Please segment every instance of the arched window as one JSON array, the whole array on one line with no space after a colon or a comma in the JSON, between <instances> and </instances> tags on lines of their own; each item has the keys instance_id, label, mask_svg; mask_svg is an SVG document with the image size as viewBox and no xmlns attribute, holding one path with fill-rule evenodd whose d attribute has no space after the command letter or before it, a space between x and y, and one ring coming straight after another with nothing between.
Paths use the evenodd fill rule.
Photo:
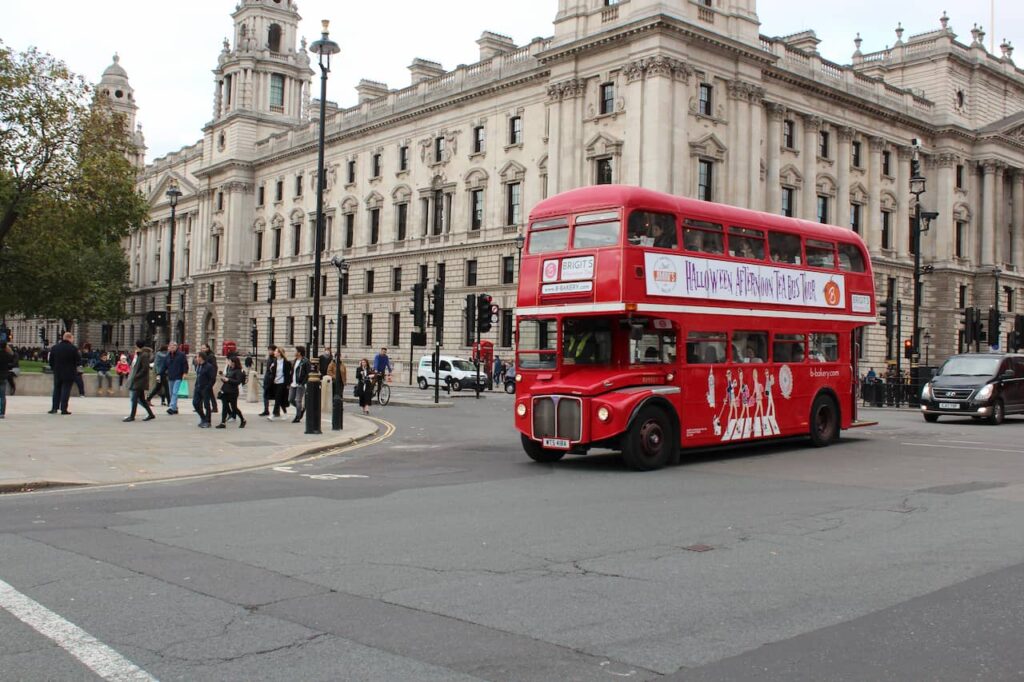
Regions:
<instances>
[{"instance_id":1,"label":"arched window","mask_svg":"<svg viewBox=\"0 0 1024 682\"><path fill-rule=\"evenodd\" d=\"M274 23L269 27L268 36L268 46L270 51L275 53L280 52L282 32L280 25Z\"/></svg>"}]
</instances>

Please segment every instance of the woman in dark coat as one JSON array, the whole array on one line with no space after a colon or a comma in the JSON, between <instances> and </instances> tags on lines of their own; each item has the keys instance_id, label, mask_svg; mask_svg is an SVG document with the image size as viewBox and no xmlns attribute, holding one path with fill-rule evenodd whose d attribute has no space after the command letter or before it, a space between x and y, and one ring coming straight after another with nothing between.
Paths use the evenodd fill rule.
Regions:
<instances>
[{"instance_id":1,"label":"woman in dark coat","mask_svg":"<svg viewBox=\"0 0 1024 682\"><path fill-rule=\"evenodd\" d=\"M364 414L369 414L369 406L372 400L373 394L373 380L374 374L367 359L363 357L356 371L355 394L359 400L359 404Z\"/></svg>"},{"instance_id":2,"label":"woman in dark coat","mask_svg":"<svg viewBox=\"0 0 1024 682\"><path fill-rule=\"evenodd\" d=\"M193 407L200 417L199 428L210 428L210 413L208 406L213 400L212 389L216 379L216 370L214 365L208 361L208 353L201 351L196 358L196 382L193 399Z\"/></svg>"},{"instance_id":3,"label":"woman in dark coat","mask_svg":"<svg viewBox=\"0 0 1024 682\"><path fill-rule=\"evenodd\" d=\"M134 421L138 405L142 405L148 416L142 421L149 421L155 419L155 415L152 410L147 395L149 387L149 373L153 355L152 348L146 347L140 339L136 344L136 352L130 375L130 382L129 389L131 393L131 414L122 421L129 422Z\"/></svg>"},{"instance_id":4,"label":"woman in dark coat","mask_svg":"<svg viewBox=\"0 0 1024 682\"><path fill-rule=\"evenodd\" d=\"M226 420L229 414L235 414L239 420L239 428L245 428L246 421L237 404L241 386L245 378L244 372L241 366L241 362L237 355L229 357L226 371L221 373L222 381L220 394L222 403L221 422L216 428L221 429L226 428Z\"/></svg>"}]
</instances>

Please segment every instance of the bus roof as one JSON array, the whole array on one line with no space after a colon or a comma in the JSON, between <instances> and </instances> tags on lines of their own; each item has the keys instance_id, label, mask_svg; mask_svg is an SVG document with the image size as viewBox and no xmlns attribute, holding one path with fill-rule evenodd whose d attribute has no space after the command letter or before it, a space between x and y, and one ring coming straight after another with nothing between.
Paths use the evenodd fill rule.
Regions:
<instances>
[{"instance_id":1,"label":"bus roof","mask_svg":"<svg viewBox=\"0 0 1024 682\"><path fill-rule=\"evenodd\" d=\"M739 222L779 230L796 232L810 238L828 239L847 242L861 241L859 235L847 228L726 205L677 196L628 185L595 185L566 191L539 202L530 213L530 221L577 213L586 212L620 206L628 209L638 207L654 211L661 210L719 222Z\"/></svg>"}]
</instances>

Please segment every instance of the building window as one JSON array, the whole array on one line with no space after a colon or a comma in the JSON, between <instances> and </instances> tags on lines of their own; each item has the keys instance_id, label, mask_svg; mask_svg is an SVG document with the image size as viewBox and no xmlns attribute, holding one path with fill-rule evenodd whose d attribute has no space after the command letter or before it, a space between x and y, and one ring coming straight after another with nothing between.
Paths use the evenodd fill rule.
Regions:
<instances>
[{"instance_id":1,"label":"building window","mask_svg":"<svg viewBox=\"0 0 1024 682\"><path fill-rule=\"evenodd\" d=\"M295 224L293 227L293 255L298 256L301 252L301 244L302 228L301 224Z\"/></svg>"},{"instance_id":2,"label":"building window","mask_svg":"<svg viewBox=\"0 0 1024 682\"><path fill-rule=\"evenodd\" d=\"M371 269L366 271L365 280L365 293L369 294L374 293L375 276L375 272Z\"/></svg>"},{"instance_id":3,"label":"building window","mask_svg":"<svg viewBox=\"0 0 1024 682\"><path fill-rule=\"evenodd\" d=\"M407 236L408 210L409 205L406 203L401 203L396 206L396 232L398 241L404 241Z\"/></svg>"},{"instance_id":4,"label":"building window","mask_svg":"<svg viewBox=\"0 0 1024 682\"><path fill-rule=\"evenodd\" d=\"M465 286L470 287L477 285L478 267L478 263L476 259L466 261L465 280Z\"/></svg>"},{"instance_id":5,"label":"building window","mask_svg":"<svg viewBox=\"0 0 1024 682\"><path fill-rule=\"evenodd\" d=\"M428 268L427 264L423 263L418 266L419 272L419 282L425 285L428 280Z\"/></svg>"},{"instance_id":6,"label":"building window","mask_svg":"<svg viewBox=\"0 0 1024 682\"><path fill-rule=\"evenodd\" d=\"M392 347L400 346L401 330L401 313L395 312L391 314L391 338L390 342Z\"/></svg>"},{"instance_id":7,"label":"building window","mask_svg":"<svg viewBox=\"0 0 1024 682\"><path fill-rule=\"evenodd\" d=\"M264 206L265 200L265 187L261 184L257 189L257 206Z\"/></svg>"},{"instance_id":8,"label":"building window","mask_svg":"<svg viewBox=\"0 0 1024 682\"><path fill-rule=\"evenodd\" d=\"M255 232L255 259L257 262L262 261L263 257L263 232Z\"/></svg>"},{"instance_id":9,"label":"building window","mask_svg":"<svg viewBox=\"0 0 1024 682\"><path fill-rule=\"evenodd\" d=\"M443 261L436 264L435 271L435 276L436 282L443 284L445 283L446 265Z\"/></svg>"},{"instance_id":10,"label":"building window","mask_svg":"<svg viewBox=\"0 0 1024 682\"><path fill-rule=\"evenodd\" d=\"M212 256L211 261L214 265L220 262L220 253L221 237L218 233L217 235L213 235L212 242Z\"/></svg>"},{"instance_id":11,"label":"building window","mask_svg":"<svg viewBox=\"0 0 1024 682\"><path fill-rule=\"evenodd\" d=\"M432 236L438 236L443 233L444 217L444 194L442 190L438 190L433 193L433 208L432 215L433 219L432 226Z\"/></svg>"},{"instance_id":12,"label":"building window","mask_svg":"<svg viewBox=\"0 0 1024 682\"><path fill-rule=\"evenodd\" d=\"M275 108L283 109L284 101L284 76L279 74L271 74L270 87L270 104L271 108Z\"/></svg>"},{"instance_id":13,"label":"building window","mask_svg":"<svg viewBox=\"0 0 1024 682\"><path fill-rule=\"evenodd\" d=\"M882 152L882 174L887 176L891 175L891 152L887 150Z\"/></svg>"},{"instance_id":14,"label":"building window","mask_svg":"<svg viewBox=\"0 0 1024 682\"><path fill-rule=\"evenodd\" d=\"M282 232L281 228L275 228L273 231L274 235L273 240L273 258L276 259L280 258L281 254Z\"/></svg>"},{"instance_id":15,"label":"building window","mask_svg":"<svg viewBox=\"0 0 1024 682\"><path fill-rule=\"evenodd\" d=\"M290 345L295 345L295 319L292 315L286 318L286 332L288 341L286 342Z\"/></svg>"},{"instance_id":16,"label":"building window","mask_svg":"<svg viewBox=\"0 0 1024 682\"><path fill-rule=\"evenodd\" d=\"M892 211L882 211L881 218L882 218L881 233L881 249L891 249L891 221Z\"/></svg>"},{"instance_id":17,"label":"building window","mask_svg":"<svg viewBox=\"0 0 1024 682\"><path fill-rule=\"evenodd\" d=\"M295 197L299 197L303 196L303 176L304 175L300 174L295 177Z\"/></svg>"},{"instance_id":18,"label":"building window","mask_svg":"<svg viewBox=\"0 0 1024 682\"><path fill-rule=\"evenodd\" d=\"M471 231L477 231L482 228L484 213L484 189L475 189L470 191L470 206L471 218L470 227Z\"/></svg>"},{"instance_id":19,"label":"building window","mask_svg":"<svg viewBox=\"0 0 1024 682\"><path fill-rule=\"evenodd\" d=\"M341 318L341 346L347 346L348 328L348 316L343 314Z\"/></svg>"},{"instance_id":20,"label":"building window","mask_svg":"<svg viewBox=\"0 0 1024 682\"><path fill-rule=\"evenodd\" d=\"M223 211L224 207L224 192L218 192L216 199L216 206L218 211Z\"/></svg>"},{"instance_id":21,"label":"building window","mask_svg":"<svg viewBox=\"0 0 1024 682\"><path fill-rule=\"evenodd\" d=\"M819 223L828 223L829 219L828 210L828 197L823 195L817 195L817 219Z\"/></svg>"},{"instance_id":22,"label":"building window","mask_svg":"<svg viewBox=\"0 0 1024 682\"><path fill-rule=\"evenodd\" d=\"M341 289L342 295L348 295L349 291L349 272L345 271L341 277Z\"/></svg>"},{"instance_id":23,"label":"building window","mask_svg":"<svg viewBox=\"0 0 1024 682\"><path fill-rule=\"evenodd\" d=\"M713 85L706 83L699 84L699 92L698 113L705 116L713 116Z\"/></svg>"},{"instance_id":24,"label":"building window","mask_svg":"<svg viewBox=\"0 0 1024 682\"><path fill-rule=\"evenodd\" d=\"M344 242L345 248L352 248L354 244L354 220L355 216L352 212L345 215L345 233Z\"/></svg>"},{"instance_id":25,"label":"building window","mask_svg":"<svg viewBox=\"0 0 1024 682\"><path fill-rule=\"evenodd\" d=\"M392 267L392 291L396 292L401 291L402 287L402 267Z\"/></svg>"},{"instance_id":26,"label":"building window","mask_svg":"<svg viewBox=\"0 0 1024 682\"><path fill-rule=\"evenodd\" d=\"M600 114L603 115L613 113L614 109L614 83L605 83L600 86Z\"/></svg>"},{"instance_id":27,"label":"building window","mask_svg":"<svg viewBox=\"0 0 1024 682\"><path fill-rule=\"evenodd\" d=\"M513 310L503 308L501 312L500 346L507 348L511 348L513 339L514 325Z\"/></svg>"},{"instance_id":28,"label":"building window","mask_svg":"<svg viewBox=\"0 0 1024 682\"><path fill-rule=\"evenodd\" d=\"M485 137L485 129L482 125L473 127L473 154L484 153Z\"/></svg>"},{"instance_id":29,"label":"building window","mask_svg":"<svg viewBox=\"0 0 1024 682\"><path fill-rule=\"evenodd\" d=\"M794 213L795 197L795 189L790 187L783 187L782 191L781 212L782 216L793 217Z\"/></svg>"},{"instance_id":30,"label":"building window","mask_svg":"<svg viewBox=\"0 0 1024 682\"><path fill-rule=\"evenodd\" d=\"M964 168L963 164L957 164L955 170L955 189L963 189L964 185Z\"/></svg>"},{"instance_id":31,"label":"building window","mask_svg":"<svg viewBox=\"0 0 1024 682\"><path fill-rule=\"evenodd\" d=\"M795 121L788 119L783 121L783 146L788 149L795 149Z\"/></svg>"},{"instance_id":32,"label":"building window","mask_svg":"<svg viewBox=\"0 0 1024 682\"><path fill-rule=\"evenodd\" d=\"M861 234L861 210L862 208L860 204L851 204L850 209L850 226L852 231L858 234Z\"/></svg>"},{"instance_id":33,"label":"building window","mask_svg":"<svg viewBox=\"0 0 1024 682\"><path fill-rule=\"evenodd\" d=\"M371 170L373 178L377 178L381 177L382 173L382 155L379 153L374 153L371 158Z\"/></svg>"},{"instance_id":34,"label":"building window","mask_svg":"<svg viewBox=\"0 0 1024 682\"><path fill-rule=\"evenodd\" d=\"M328 277L325 273L321 278L321 296L326 296L328 288Z\"/></svg>"},{"instance_id":35,"label":"building window","mask_svg":"<svg viewBox=\"0 0 1024 682\"><path fill-rule=\"evenodd\" d=\"M1004 288L1004 297L1006 301L1006 311L1011 313L1014 312L1015 307L1014 304L1014 292L1013 288L1008 286Z\"/></svg>"},{"instance_id":36,"label":"building window","mask_svg":"<svg viewBox=\"0 0 1024 682\"><path fill-rule=\"evenodd\" d=\"M280 24L272 23L268 30L268 47L270 51L276 53L280 52L281 41L282 37L282 30Z\"/></svg>"},{"instance_id":37,"label":"building window","mask_svg":"<svg viewBox=\"0 0 1024 682\"><path fill-rule=\"evenodd\" d=\"M506 184L506 220L505 224L511 226L519 224L521 216L521 183L515 182Z\"/></svg>"},{"instance_id":38,"label":"building window","mask_svg":"<svg viewBox=\"0 0 1024 682\"><path fill-rule=\"evenodd\" d=\"M509 119L509 145L521 145L523 141L523 135L522 116L514 116Z\"/></svg>"},{"instance_id":39,"label":"building window","mask_svg":"<svg viewBox=\"0 0 1024 682\"><path fill-rule=\"evenodd\" d=\"M860 141L852 141L852 165L858 168L862 166L862 145Z\"/></svg>"},{"instance_id":40,"label":"building window","mask_svg":"<svg viewBox=\"0 0 1024 682\"><path fill-rule=\"evenodd\" d=\"M252 301L257 302L259 299L259 286L258 282L252 282Z\"/></svg>"},{"instance_id":41,"label":"building window","mask_svg":"<svg viewBox=\"0 0 1024 682\"><path fill-rule=\"evenodd\" d=\"M275 202L279 202L283 201L283 181L278 180L275 185Z\"/></svg>"},{"instance_id":42,"label":"building window","mask_svg":"<svg viewBox=\"0 0 1024 682\"><path fill-rule=\"evenodd\" d=\"M697 198L706 201L713 201L713 161L701 159L698 163L698 187Z\"/></svg>"},{"instance_id":43,"label":"building window","mask_svg":"<svg viewBox=\"0 0 1024 682\"><path fill-rule=\"evenodd\" d=\"M445 144L445 139L443 136L435 137L434 144L434 163L440 163L444 160Z\"/></svg>"},{"instance_id":44,"label":"building window","mask_svg":"<svg viewBox=\"0 0 1024 682\"><path fill-rule=\"evenodd\" d=\"M826 159L830 158L830 133L827 131L819 131L819 157Z\"/></svg>"},{"instance_id":45,"label":"building window","mask_svg":"<svg viewBox=\"0 0 1024 682\"><path fill-rule=\"evenodd\" d=\"M963 258L966 250L966 235L967 226L965 222L961 221L956 221L955 226L955 234L954 255L959 258Z\"/></svg>"},{"instance_id":46,"label":"building window","mask_svg":"<svg viewBox=\"0 0 1024 682\"><path fill-rule=\"evenodd\" d=\"M368 313L363 315L364 331L364 346L369 347L373 347L373 315Z\"/></svg>"},{"instance_id":47,"label":"building window","mask_svg":"<svg viewBox=\"0 0 1024 682\"><path fill-rule=\"evenodd\" d=\"M596 159L596 173L595 184L601 185L606 184L613 184L613 179L612 160L609 158Z\"/></svg>"},{"instance_id":48,"label":"building window","mask_svg":"<svg viewBox=\"0 0 1024 682\"><path fill-rule=\"evenodd\" d=\"M409 168L409 149L408 145L403 145L399 147L398 154L398 159L399 171L407 171Z\"/></svg>"},{"instance_id":49,"label":"building window","mask_svg":"<svg viewBox=\"0 0 1024 682\"><path fill-rule=\"evenodd\" d=\"M370 210L370 244L373 245L378 244L380 235L380 208L375 208Z\"/></svg>"},{"instance_id":50,"label":"building window","mask_svg":"<svg viewBox=\"0 0 1024 682\"><path fill-rule=\"evenodd\" d=\"M502 259L502 284L513 284L514 282L515 256L504 256Z\"/></svg>"},{"instance_id":51,"label":"building window","mask_svg":"<svg viewBox=\"0 0 1024 682\"><path fill-rule=\"evenodd\" d=\"M958 307L962 309L963 308L967 307L967 297L968 289L967 285L959 285L958 296Z\"/></svg>"},{"instance_id":52,"label":"building window","mask_svg":"<svg viewBox=\"0 0 1024 682\"><path fill-rule=\"evenodd\" d=\"M351 184L355 183L356 179L356 162L354 159L350 159L347 163L347 183Z\"/></svg>"}]
</instances>

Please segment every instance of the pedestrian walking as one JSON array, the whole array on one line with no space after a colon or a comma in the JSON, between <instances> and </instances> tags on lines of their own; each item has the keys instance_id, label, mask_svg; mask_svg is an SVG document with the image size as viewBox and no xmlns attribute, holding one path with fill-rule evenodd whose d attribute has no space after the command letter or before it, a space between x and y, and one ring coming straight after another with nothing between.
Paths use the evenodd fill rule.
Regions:
<instances>
[{"instance_id":1,"label":"pedestrian walking","mask_svg":"<svg viewBox=\"0 0 1024 682\"><path fill-rule=\"evenodd\" d=\"M268 345L268 354L265 363L262 388L263 388L263 410L258 416L266 417L270 415L270 401L275 400L274 387L274 381L275 367L274 363L276 356L276 345Z\"/></svg>"},{"instance_id":2,"label":"pedestrian walking","mask_svg":"<svg viewBox=\"0 0 1024 682\"><path fill-rule=\"evenodd\" d=\"M208 343L203 343L200 350L206 353L206 363L211 364L212 365L215 379L218 374L217 359L215 354L212 350ZM209 394L209 401L207 407L209 412L213 414L217 414L218 410L217 402L214 396L211 385L211 390Z\"/></svg>"},{"instance_id":3,"label":"pedestrian walking","mask_svg":"<svg viewBox=\"0 0 1024 682\"><path fill-rule=\"evenodd\" d=\"M356 379L354 391L364 414L369 414L369 406L373 396L373 382L375 375L367 358L363 358L356 370Z\"/></svg>"},{"instance_id":4,"label":"pedestrian walking","mask_svg":"<svg viewBox=\"0 0 1024 682\"><path fill-rule=\"evenodd\" d=\"M110 374L112 368L109 354L105 351L101 353L94 367L97 375L97 396L104 396L104 382L108 388L106 389L107 395L113 395L112 384L112 377Z\"/></svg>"},{"instance_id":5,"label":"pedestrian walking","mask_svg":"<svg viewBox=\"0 0 1024 682\"><path fill-rule=\"evenodd\" d=\"M168 345L163 345L156 353L154 357L153 369L157 380L156 386L152 390L147 398L151 402L155 394L159 393L161 397L161 406L166 406L169 401L169 387L167 377L167 365L169 354Z\"/></svg>"},{"instance_id":6,"label":"pedestrian walking","mask_svg":"<svg viewBox=\"0 0 1024 682\"><path fill-rule=\"evenodd\" d=\"M237 415L240 429L246 427L246 421L237 404L240 391L240 386L246 383L246 376L238 356L229 357L226 370L221 374L222 382L220 393L222 404L221 421L216 428L221 429L226 428L227 414Z\"/></svg>"},{"instance_id":7,"label":"pedestrian walking","mask_svg":"<svg viewBox=\"0 0 1024 682\"><path fill-rule=\"evenodd\" d=\"M492 377L494 385L499 385L501 382L501 378L502 362L497 354L495 354L494 359L492 373Z\"/></svg>"},{"instance_id":8,"label":"pedestrian walking","mask_svg":"<svg viewBox=\"0 0 1024 682\"><path fill-rule=\"evenodd\" d=\"M304 397L310 368L310 364L306 357L306 350L304 346L297 346L295 352L291 375L291 382L289 388L289 403L295 407L297 411L293 423L300 422L304 414Z\"/></svg>"},{"instance_id":9,"label":"pedestrian walking","mask_svg":"<svg viewBox=\"0 0 1024 682\"><path fill-rule=\"evenodd\" d=\"M200 421L198 425L199 428L211 428L209 405L212 400L212 389L216 379L216 366L208 362L208 352L200 351L196 357L196 377L193 401L194 410L199 414Z\"/></svg>"},{"instance_id":10,"label":"pedestrian walking","mask_svg":"<svg viewBox=\"0 0 1024 682\"><path fill-rule=\"evenodd\" d=\"M283 347L276 347L272 366L273 386L273 393L275 402L272 415L267 418L271 421L287 413L288 399L288 385L292 370L291 362L286 359Z\"/></svg>"},{"instance_id":11,"label":"pedestrian walking","mask_svg":"<svg viewBox=\"0 0 1024 682\"><path fill-rule=\"evenodd\" d=\"M153 356L153 351L141 340L136 340L136 350L128 378L131 410L129 416L123 419L124 422L131 422L135 421L137 409L140 403L148 415L142 421L149 421L155 419L155 415L151 407L147 393L149 389L149 376L150 366Z\"/></svg>"},{"instance_id":12,"label":"pedestrian walking","mask_svg":"<svg viewBox=\"0 0 1024 682\"><path fill-rule=\"evenodd\" d=\"M68 408L71 388L75 381L77 370L81 356L80 352L73 343L74 336L69 332L65 332L61 341L54 345L49 354L49 364L53 371L53 384L52 407L48 414L55 414L59 411L66 416L71 414Z\"/></svg>"},{"instance_id":13,"label":"pedestrian walking","mask_svg":"<svg viewBox=\"0 0 1024 682\"><path fill-rule=\"evenodd\" d=\"M327 346L318 358L318 368L322 377L328 375L329 373L328 369L331 363L333 358L330 346Z\"/></svg>"},{"instance_id":14,"label":"pedestrian walking","mask_svg":"<svg viewBox=\"0 0 1024 682\"><path fill-rule=\"evenodd\" d=\"M172 342L168 344L168 354L165 372L168 384L168 390L169 396L168 400L169 406L167 413L171 415L178 415L178 395L182 382L188 371L188 362L185 353L180 351L177 343Z\"/></svg>"},{"instance_id":15,"label":"pedestrian walking","mask_svg":"<svg viewBox=\"0 0 1024 682\"><path fill-rule=\"evenodd\" d=\"M6 414L8 380L16 364L17 360L15 355L9 343L5 340L0 346L0 419L4 419Z\"/></svg>"}]
</instances>

